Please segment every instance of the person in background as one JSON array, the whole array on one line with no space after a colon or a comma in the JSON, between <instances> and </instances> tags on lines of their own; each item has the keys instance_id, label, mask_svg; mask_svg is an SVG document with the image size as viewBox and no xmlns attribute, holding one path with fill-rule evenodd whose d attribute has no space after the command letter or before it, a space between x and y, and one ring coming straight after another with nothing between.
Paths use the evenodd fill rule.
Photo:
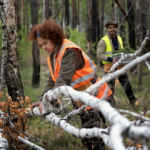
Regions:
<instances>
[{"instance_id":1,"label":"person in background","mask_svg":"<svg viewBox=\"0 0 150 150\"><path fill-rule=\"evenodd\" d=\"M123 49L123 42L121 37L116 34L118 23L116 21L112 20L111 20L107 22L106 27L108 32L107 36L106 34L103 38L102 37L98 44L97 51L97 60L102 62L104 69L105 73L109 72L110 69L112 65L118 61L118 59L116 58L112 58L111 56L115 51L119 51L119 50ZM125 75L121 75L118 77L119 81L123 87L125 91L126 95L129 100L130 104L134 107L135 103L138 102L137 99L134 94L132 90L132 88L128 78L127 74L123 74ZM108 82L108 84L110 87L113 93L114 93L115 79L112 80ZM120 69L124 66L122 65L117 68L118 69Z\"/></svg>"},{"instance_id":2,"label":"person in background","mask_svg":"<svg viewBox=\"0 0 150 150\"><path fill-rule=\"evenodd\" d=\"M55 89L60 86L66 86L64 85L70 86L74 89L80 91L86 90L89 87L100 80L96 74L96 66L88 56L84 52L79 46L69 40L65 38L65 35L62 28L57 24L56 24L54 20L50 19L43 23L39 25L35 25L31 30L28 36L28 41L35 41L38 45L38 47L46 51L48 54L47 62L49 67L50 74L46 85L42 95L40 97L41 102L33 103L30 110L33 110L33 107L38 106L41 113L43 109L42 99L44 94L49 90ZM87 128L100 127L101 113L87 106L87 109L80 115L82 126L83 127ZM85 146L90 150L104 150L105 148L103 141L99 138L92 138L90 139L83 139L82 141ZM97 98L101 98L103 95L107 87L107 83L105 83L97 90ZM84 104L79 102L74 102L72 101L75 108L79 108ZM107 95L107 100L111 100L109 98L112 93L110 88ZM55 99L53 105L59 108L59 103Z\"/></svg>"}]
</instances>

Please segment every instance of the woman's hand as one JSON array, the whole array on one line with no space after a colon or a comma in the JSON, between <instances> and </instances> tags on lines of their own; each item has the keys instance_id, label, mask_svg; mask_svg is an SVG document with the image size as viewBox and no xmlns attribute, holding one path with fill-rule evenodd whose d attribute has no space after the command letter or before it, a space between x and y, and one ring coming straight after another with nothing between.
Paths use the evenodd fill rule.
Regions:
<instances>
[{"instance_id":1,"label":"woman's hand","mask_svg":"<svg viewBox=\"0 0 150 150\"><path fill-rule=\"evenodd\" d=\"M33 111L34 106L35 107L39 107L39 110L42 115L43 106L42 102L35 102L37 103L32 103L31 107L30 108L32 113L34 114Z\"/></svg>"}]
</instances>

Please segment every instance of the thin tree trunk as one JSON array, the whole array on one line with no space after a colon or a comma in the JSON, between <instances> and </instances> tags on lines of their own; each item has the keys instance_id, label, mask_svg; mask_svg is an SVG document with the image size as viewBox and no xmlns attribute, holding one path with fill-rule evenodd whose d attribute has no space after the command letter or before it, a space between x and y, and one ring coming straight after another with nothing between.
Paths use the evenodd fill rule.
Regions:
<instances>
[{"instance_id":1,"label":"thin tree trunk","mask_svg":"<svg viewBox=\"0 0 150 150\"><path fill-rule=\"evenodd\" d=\"M65 27L66 27L65 24L65 0L62 0L62 26L64 30L66 30Z\"/></svg>"},{"instance_id":2,"label":"thin tree trunk","mask_svg":"<svg viewBox=\"0 0 150 150\"><path fill-rule=\"evenodd\" d=\"M80 0L79 4L80 6L79 5L80 9L79 16L79 20L80 32L82 32L83 28L83 24L82 15L83 11L82 13L82 1Z\"/></svg>"},{"instance_id":3,"label":"thin tree trunk","mask_svg":"<svg viewBox=\"0 0 150 150\"><path fill-rule=\"evenodd\" d=\"M126 5L122 5L119 1L120 0L115 0L115 1L119 8L126 20L127 21L128 21L128 17L127 16L124 8L122 7ZM126 17L125 18L125 16L126 16Z\"/></svg>"},{"instance_id":4,"label":"thin tree trunk","mask_svg":"<svg viewBox=\"0 0 150 150\"><path fill-rule=\"evenodd\" d=\"M104 35L104 12L105 4L105 0L101 0L101 17L100 21L101 19L100 24L100 37L101 39Z\"/></svg>"},{"instance_id":5,"label":"thin tree trunk","mask_svg":"<svg viewBox=\"0 0 150 150\"><path fill-rule=\"evenodd\" d=\"M142 13L139 7L138 7L137 12L136 22L137 26L137 49L138 49L142 42L143 38L143 32L142 17ZM138 84L141 85L142 85L142 68L141 64L138 64ZM140 3L138 0L138 6L140 6L142 4L142 0L140 0Z\"/></svg>"},{"instance_id":6,"label":"thin tree trunk","mask_svg":"<svg viewBox=\"0 0 150 150\"><path fill-rule=\"evenodd\" d=\"M120 12L120 22L122 23L120 27L120 34L123 40L124 43L125 41L125 20L123 20L124 14L123 16L121 9ZM120 0L120 4L122 5L123 9L124 11L125 9L125 1L124 0Z\"/></svg>"},{"instance_id":7,"label":"thin tree trunk","mask_svg":"<svg viewBox=\"0 0 150 150\"><path fill-rule=\"evenodd\" d=\"M51 0L45 0L45 16L46 20L50 18L50 15L52 18L52 11L51 13L52 9L52 7L51 9L52 4ZM51 6L50 4L51 3Z\"/></svg>"},{"instance_id":8,"label":"thin tree trunk","mask_svg":"<svg viewBox=\"0 0 150 150\"><path fill-rule=\"evenodd\" d=\"M100 29L99 14L99 0L92 0L92 44L93 58L95 60L97 60L97 55L96 57L97 51L96 53L98 41L100 40Z\"/></svg>"},{"instance_id":9,"label":"thin tree trunk","mask_svg":"<svg viewBox=\"0 0 150 150\"><path fill-rule=\"evenodd\" d=\"M36 88L37 87L39 87L40 77L40 53L37 45L34 41L32 47L33 64L33 71L32 82L32 86ZM32 22L32 26L36 25L37 23L38 25L38 4L37 0L33 0L29 1L31 2L31 12Z\"/></svg>"},{"instance_id":10,"label":"thin tree trunk","mask_svg":"<svg viewBox=\"0 0 150 150\"><path fill-rule=\"evenodd\" d=\"M53 13L52 6L52 0L49 0L49 18L52 19L53 15L53 14L52 11Z\"/></svg>"},{"instance_id":11,"label":"thin tree trunk","mask_svg":"<svg viewBox=\"0 0 150 150\"><path fill-rule=\"evenodd\" d=\"M72 27L73 29L76 28L76 0L72 0Z\"/></svg>"},{"instance_id":12,"label":"thin tree trunk","mask_svg":"<svg viewBox=\"0 0 150 150\"><path fill-rule=\"evenodd\" d=\"M43 0L43 6L42 19L42 23L46 22L45 21L45 0Z\"/></svg>"},{"instance_id":13,"label":"thin tree trunk","mask_svg":"<svg viewBox=\"0 0 150 150\"><path fill-rule=\"evenodd\" d=\"M115 4L114 0L112 0L112 20L115 20Z\"/></svg>"},{"instance_id":14,"label":"thin tree trunk","mask_svg":"<svg viewBox=\"0 0 150 150\"><path fill-rule=\"evenodd\" d=\"M90 58L96 60L97 58L96 54L97 44L100 38L100 29L99 14L99 1L97 0L88 0L87 11L88 9L87 13L88 11L87 18L87 36L86 34L87 39L88 55Z\"/></svg>"},{"instance_id":15,"label":"thin tree trunk","mask_svg":"<svg viewBox=\"0 0 150 150\"><path fill-rule=\"evenodd\" d=\"M87 15L86 30L86 35L87 49L88 50L87 53L89 56L92 56L92 31L91 33L92 26L91 21L92 23L92 0L87 0Z\"/></svg>"},{"instance_id":16,"label":"thin tree trunk","mask_svg":"<svg viewBox=\"0 0 150 150\"><path fill-rule=\"evenodd\" d=\"M23 24L25 27L25 0L22 0L23 13Z\"/></svg>"},{"instance_id":17,"label":"thin tree trunk","mask_svg":"<svg viewBox=\"0 0 150 150\"><path fill-rule=\"evenodd\" d=\"M76 20L78 26L79 24L79 4L80 6L79 0L78 0L78 4L77 7L78 5L77 17L77 22Z\"/></svg>"},{"instance_id":18,"label":"thin tree trunk","mask_svg":"<svg viewBox=\"0 0 150 150\"><path fill-rule=\"evenodd\" d=\"M2 75L0 76L5 75L4 79L6 79L6 83L8 88L8 92L10 96L11 96L13 101L18 101L18 103L21 99L21 97L24 98L23 86L22 85L21 78L19 70L18 55L16 39L17 35L15 19L15 13L14 4L14 0L8 1L10 0L5 0L3 1L5 4L5 11L6 13L4 17L6 17L5 19L3 18L2 17L3 23L2 25L6 27L4 28L3 29L3 49L4 51L7 50L7 57L3 58L3 68L4 66L6 67L2 70L4 71ZM3 90L3 87L1 87L0 90ZM4 12L4 10L1 10L1 12Z\"/></svg>"},{"instance_id":19,"label":"thin tree trunk","mask_svg":"<svg viewBox=\"0 0 150 150\"><path fill-rule=\"evenodd\" d=\"M29 32L29 28L28 30L29 27L28 16L28 0L26 0L26 19L27 31L27 36Z\"/></svg>"},{"instance_id":20,"label":"thin tree trunk","mask_svg":"<svg viewBox=\"0 0 150 150\"><path fill-rule=\"evenodd\" d=\"M69 0L65 0L65 21L67 26L69 26Z\"/></svg>"},{"instance_id":21,"label":"thin tree trunk","mask_svg":"<svg viewBox=\"0 0 150 150\"><path fill-rule=\"evenodd\" d=\"M16 11L15 15L17 28L17 33L21 28L21 1L19 0L15 0L15 13Z\"/></svg>"},{"instance_id":22,"label":"thin tree trunk","mask_svg":"<svg viewBox=\"0 0 150 150\"><path fill-rule=\"evenodd\" d=\"M127 3L129 14L128 12L128 17L129 21L128 19L129 33L129 44L131 48L135 50L136 49L135 42L135 14L134 7L132 5L133 2L133 0L128 0ZM131 9L131 5L132 7ZM129 10L130 8L130 12Z\"/></svg>"}]
</instances>

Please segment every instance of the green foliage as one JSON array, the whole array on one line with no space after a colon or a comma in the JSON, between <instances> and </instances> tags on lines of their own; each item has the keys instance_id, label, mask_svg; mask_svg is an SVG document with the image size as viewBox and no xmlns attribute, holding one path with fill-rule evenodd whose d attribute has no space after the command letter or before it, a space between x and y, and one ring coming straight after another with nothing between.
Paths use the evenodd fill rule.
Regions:
<instances>
[{"instance_id":1,"label":"green foliage","mask_svg":"<svg viewBox=\"0 0 150 150\"><path fill-rule=\"evenodd\" d=\"M78 33L77 29L72 30L69 26L68 28L69 36L69 40L70 40L76 44L80 47L81 47L82 50L87 53L86 42L85 30L80 33Z\"/></svg>"},{"instance_id":2,"label":"green foliage","mask_svg":"<svg viewBox=\"0 0 150 150\"><path fill-rule=\"evenodd\" d=\"M27 42L27 30L26 26L24 26L22 25L21 29L17 34L18 39L19 39L17 43L19 56L19 62L25 62L30 54L31 54L32 50L31 47L32 49L32 42Z\"/></svg>"},{"instance_id":3,"label":"green foliage","mask_svg":"<svg viewBox=\"0 0 150 150\"><path fill-rule=\"evenodd\" d=\"M128 46L124 46L124 48L120 50L116 50L113 52L114 54L121 53L125 53L126 54L131 53L135 53L135 50L131 48Z\"/></svg>"}]
</instances>

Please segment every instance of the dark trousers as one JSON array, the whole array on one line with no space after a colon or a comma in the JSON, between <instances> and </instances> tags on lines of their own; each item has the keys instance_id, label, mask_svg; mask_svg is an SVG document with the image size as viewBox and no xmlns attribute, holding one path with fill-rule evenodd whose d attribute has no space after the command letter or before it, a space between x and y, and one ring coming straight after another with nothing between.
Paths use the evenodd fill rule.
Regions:
<instances>
[{"instance_id":1,"label":"dark trousers","mask_svg":"<svg viewBox=\"0 0 150 150\"><path fill-rule=\"evenodd\" d=\"M137 99L134 95L134 93L133 93L131 85L128 78L127 74L123 74L125 75L122 75L118 77L119 81L124 89L127 97L128 97L130 104L133 104L134 106L134 104ZM115 89L114 90L115 83L115 79L114 79L110 81L109 80L108 84L110 87L113 93L114 93Z\"/></svg>"},{"instance_id":2,"label":"dark trousers","mask_svg":"<svg viewBox=\"0 0 150 150\"><path fill-rule=\"evenodd\" d=\"M105 120L101 113L97 111L93 111L93 113L90 109L90 111L83 112L80 116L82 124L82 128L89 128L98 127L99 129L100 125L100 121L102 120L104 128L105 126ZM83 139L82 142L88 149L89 150L105 150L105 144L104 144L102 139L101 138L93 137L95 138L86 139L88 138Z\"/></svg>"}]
</instances>

